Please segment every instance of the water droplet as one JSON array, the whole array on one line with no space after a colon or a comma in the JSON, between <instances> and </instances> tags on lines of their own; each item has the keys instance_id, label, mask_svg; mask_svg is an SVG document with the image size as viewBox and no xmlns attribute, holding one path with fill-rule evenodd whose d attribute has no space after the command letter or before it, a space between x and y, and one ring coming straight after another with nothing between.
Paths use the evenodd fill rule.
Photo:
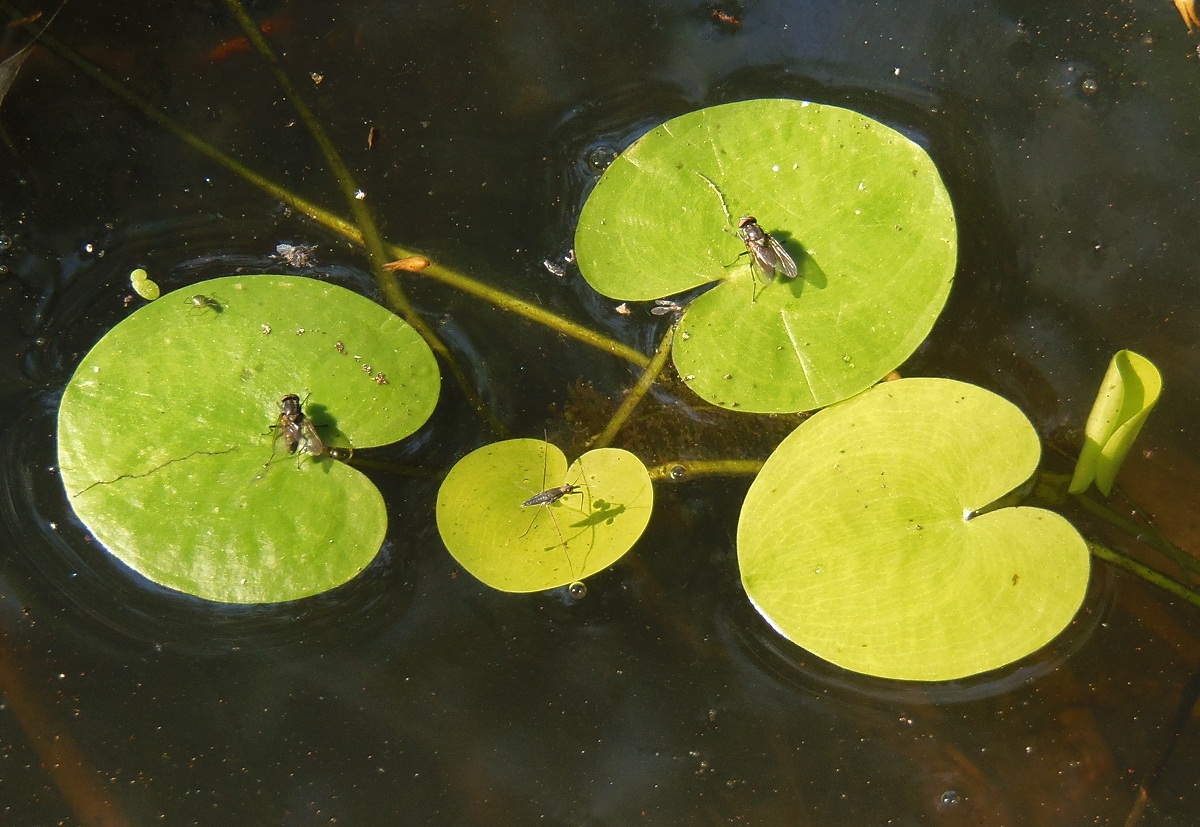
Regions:
<instances>
[{"instance_id":1,"label":"water droplet","mask_svg":"<svg viewBox=\"0 0 1200 827\"><path fill-rule=\"evenodd\" d=\"M590 149L586 155L586 162L590 170L598 175L603 173L611 164L616 158L618 153L612 146L605 144L601 144Z\"/></svg>"},{"instance_id":2,"label":"water droplet","mask_svg":"<svg viewBox=\"0 0 1200 827\"><path fill-rule=\"evenodd\" d=\"M675 465L670 469L669 474L673 480L679 480L684 478L687 474L686 469L680 465Z\"/></svg>"},{"instance_id":3,"label":"water droplet","mask_svg":"<svg viewBox=\"0 0 1200 827\"><path fill-rule=\"evenodd\" d=\"M587 585L581 581L575 581L568 585L567 590L569 595L573 598L577 600L584 598L587 593Z\"/></svg>"},{"instance_id":4,"label":"water droplet","mask_svg":"<svg viewBox=\"0 0 1200 827\"><path fill-rule=\"evenodd\" d=\"M940 796L939 803L939 809L951 808L957 806L960 802L960 796L958 792L954 790L947 790Z\"/></svg>"},{"instance_id":5,"label":"water droplet","mask_svg":"<svg viewBox=\"0 0 1200 827\"><path fill-rule=\"evenodd\" d=\"M0 234L0 253L7 252L12 246L13 242L11 237L5 234Z\"/></svg>"},{"instance_id":6,"label":"water droplet","mask_svg":"<svg viewBox=\"0 0 1200 827\"><path fill-rule=\"evenodd\" d=\"M1094 95L1099 89L1098 82L1092 76L1085 76L1080 83L1080 91L1086 96Z\"/></svg>"}]
</instances>

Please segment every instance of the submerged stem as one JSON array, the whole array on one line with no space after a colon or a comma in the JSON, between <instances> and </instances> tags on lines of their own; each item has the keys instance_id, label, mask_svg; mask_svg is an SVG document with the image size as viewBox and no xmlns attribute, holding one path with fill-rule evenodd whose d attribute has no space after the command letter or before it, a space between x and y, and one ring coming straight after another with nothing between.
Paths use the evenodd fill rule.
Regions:
<instances>
[{"instance_id":1,"label":"submerged stem","mask_svg":"<svg viewBox=\"0 0 1200 827\"><path fill-rule=\"evenodd\" d=\"M276 79L320 149L346 200L361 235L361 240L369 259L371 271L389 309L398 314L417 332L431 349L445 361L471 407L484 416L495 430L503 432L503 427L486 406L447 346L417 312L393 275L383 268L388 260L383 240L370 208L366 203L349 167L264 37L259 27L246 11L240 0L226 0L226 4L240 24L248 40L270 67Z\"/></svg>"},{"instance_id":2,"label":"submerged stem","mask_svg":"<svg viewBox=\"0 0 1200 827\"><path fill-rule=\"evenodd\" d=\"M608 447L614 438L660 375L670 354L676 326L671 324L659 344L653 357L633 388L627 393L624 400L607 425L602 433L592 439L587 447L594 448Z\"/></svg>"}]
</instances>

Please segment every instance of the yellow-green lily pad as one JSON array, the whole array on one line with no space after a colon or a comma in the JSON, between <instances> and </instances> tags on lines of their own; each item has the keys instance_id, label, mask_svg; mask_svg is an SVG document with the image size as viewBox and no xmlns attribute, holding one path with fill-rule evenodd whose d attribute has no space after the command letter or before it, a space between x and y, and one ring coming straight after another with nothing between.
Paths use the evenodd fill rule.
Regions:
<instances>
[{"instance_id":1,"label":"yellow-green lily pad","mask_svg":"<svg viewBox=\"0 0 1200 827\"><path fill-rule=\"evenodd\" d=\"M539 440L517 439L486 445L467 455L452 468L438 492L437 527L448 550L465 569L487 585L506 592L534 592L572 584L609 567L632 547L647 526L653 503L653 486L643 463L627 451L610 448L588 451L569 466L560 448ZM544 495L555 489L567 493Z\"/></svg>"},{"instance_id":2,"label":"yellow-green lily pad","mask_svg":"<svg viewBox=\"0 0 1200 827\"><path fill-rule=\"evenodd\" d=\"M388 521L380 491L361 472L328 456L290 455L274 431L283 396L296 393L323 442L348 449L388 444L415 432L432 414L441 382L435 358L418 333L386 309L344 288L303 277L241 276L211 280L170 294L138 310L110 331L84 358L64 392L58 419L58 451L62 480L72 507L101 544L134 570L164 586L215 601L253 603L291 600L328 590L353 577L371 561L381 545Z\"/></svg>"},{"instance_id":3,"label":"yellow-green lily pad","mask_svg":"<svg viewBox=\"0 0 1200 827\"><path fill-rule=\"evenodd\" d=\"M714 284L686 308L671 352L678 372L695 392L717 405L752 412L790 412L820 408L865 390L905 360L925 338L948 298L956 266L957 236L950 197L930 157L914 141L878 121L847 109L792 100L766 99L719 105L674 118L643 136L620 155L601 177L582 210L576 235L576 253L583 277L600 293L620 300L649 301ZM742 216L753 216L796 262L799 277L769 276L753 268L737 229Z\"/></svg>"},{"instance_id":4,"label":"yellow-green lily pad","mask_svg":"<svg viewBox=\"0 0 1200 827\"><path fill-rule=\"evenodd\" d=\"M1037 468L1041 445L1025 415L1007 401L976 386L942 379L907 379L883 384L813 416L789 435L769 458L747 494L738 526L738 549L743 585L755 607L780 633L811 652L846 669L886 678L927 681L951 680L1002 667L1041 648L1069 623L1083 600L1091 565L1085 541L1061 515L1033 507L1004 507L978 513L1027 480Z\"/></svg>"}]
</instances>

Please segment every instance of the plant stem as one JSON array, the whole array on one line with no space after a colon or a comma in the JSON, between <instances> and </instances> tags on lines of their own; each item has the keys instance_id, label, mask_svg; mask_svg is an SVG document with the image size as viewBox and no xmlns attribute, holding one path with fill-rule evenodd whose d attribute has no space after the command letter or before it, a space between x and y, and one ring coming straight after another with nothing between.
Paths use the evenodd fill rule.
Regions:
<instances>
[{"instance_id":1,"label":"plant stem","mask_svg":"<svg viewBox=\"0 0 1200 827\"><path fill-rule=\"evenodd\" d=\"M676 328L676 324L671 324L659 344L653 357L633 388L627 393L622 403L601 434L589 441L588 448L607 448L662 372L669 357Z\"/></svg>"},{"instance_id":2,"label":"plant stem","mask_svg":"<svg viewBox=\"0 0 1200 827\"><path fill-rule=\"evenodd\" d=\"M369 260L371 271L389 309L399 314L446 363L469 404L486 419L495 431L502 433L505 429L486 406L447 346L417 312L393 275L382 266L389 261L375 220L349 167L264 37L259 27L246 11L239 0L226 0L226 4L240 24L247 38L271 69L276 79L320 149L344 196L354 218Z\"/></svg>"},{"instance_id":3,"label":"plant stem","mask_svg":"<svg viewBox=\"0 0 1200 827\"><path fill-rule=\"evenodd\" d=\"M697 478L719 476L748 476L756 474L764 464L764 460L682 460L663 463L648 469L651 480L666 482L681 482Z\"/></svg>"},{"instance_id":4,"label":"plant stem","mask_svg":"<svg viewBox=\"0 0 1200 827\"><path fill-rule=\"evenodd\" d=\"M1132 558L1098 543L1089 541L1088 546L1090 553L1097 558L1126 570L1159 587L1200 609L1200 593L1183 585L1166 575Z\"/></svg>"},{"instance_id":5,"label":"plant stem","mask_svg":"<svg viewBox=\"0 0 1200 827\"><path fill-rule=\"evenodd\" d=\"M46 32L39 42L149 119L167 130L191 148L316 223L356 244L366 246L362 231L352 223L264 177L230 155L206 142L53 36ZM644 368L650 360L644 354L616 340L538 307L456 271L437 265L432 265L420 273L461 291L489 302L497 307L559 332L568 337ZM417 251L385 242L386 253L396 259L416 255ZM4 0L0 0L0 8L14 20L21 19L26 15Z\"/></svg>"}]
</instances>

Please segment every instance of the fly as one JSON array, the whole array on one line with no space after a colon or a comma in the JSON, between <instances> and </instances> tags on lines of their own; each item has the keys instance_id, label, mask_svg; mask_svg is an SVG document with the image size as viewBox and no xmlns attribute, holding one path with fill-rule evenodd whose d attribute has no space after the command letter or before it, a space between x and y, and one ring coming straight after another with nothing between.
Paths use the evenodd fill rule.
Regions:
<instances>
[{"instance_id":1,"label":"fly","mask_svg":"<svg viewBox=\"0 0 1200 827\"><path fill-rule=\"evenodd\" d=\"M289 455L300 454L308 454L314 457L327 456L343 461L348 460L352 454L350 450L325 445L311 419L303 412L302 403L297 394L287 394L279 401L280 411L275 427L275 443L282 439ZM273 442L272 457L275 452ZM271 462L269 458L267 465Z\"/></svg>"},{"instance_id":2,"label":"fly","mask_svg":"<svg viewBox=\"0 0 1200 827\"><path fill-rule=\"evenodd\" d=\"M762 229L754 216L745 216L740 219L738 233L753 261L763 273L766 278L770 278L777 272L789 279L795 278L798 274L797 266L793 258L774 237Z\"/></svg>"}]
</instances>

